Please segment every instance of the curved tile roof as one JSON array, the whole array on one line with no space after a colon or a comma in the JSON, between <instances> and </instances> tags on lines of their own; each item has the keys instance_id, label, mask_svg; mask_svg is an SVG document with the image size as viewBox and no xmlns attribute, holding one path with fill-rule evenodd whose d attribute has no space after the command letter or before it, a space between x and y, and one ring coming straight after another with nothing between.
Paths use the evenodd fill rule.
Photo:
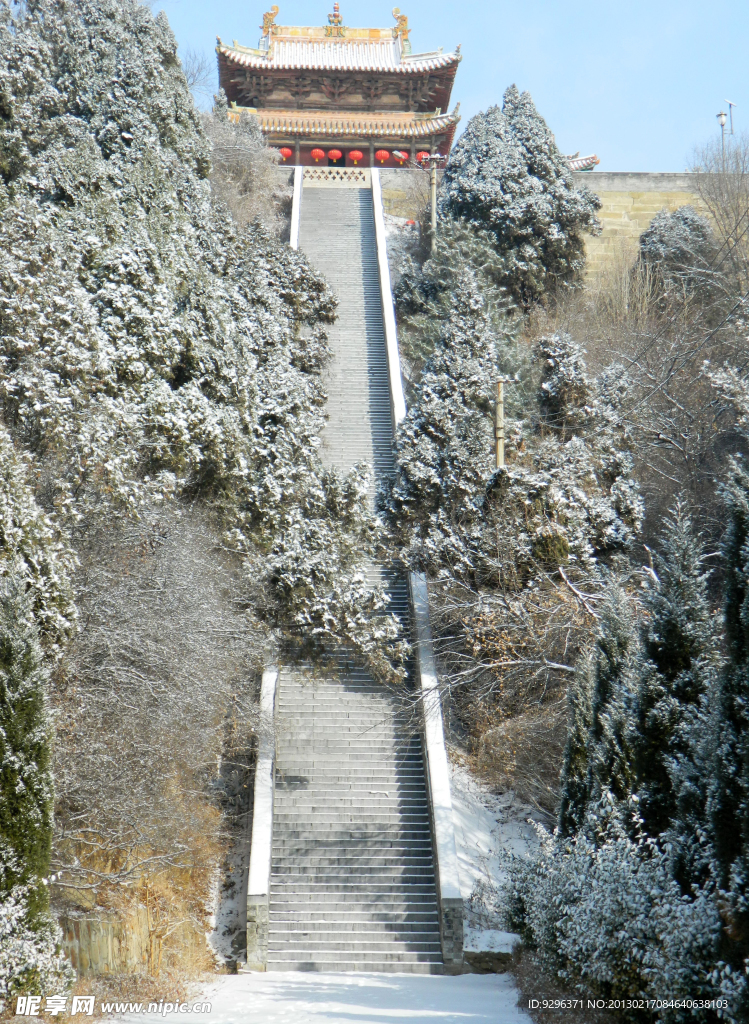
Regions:
<instances>
[{"instance_id":1,"label":"curved tile roof","mask_svg":"<svg viewBox=\"0 0 749 1024\"><path fill-rule=\"evenodd\" d=\"M600 163L599 158L594 154L584 157L578 157L576 156L567 158L569 163L570 169L574 171L580 171L591 170Z\"/></svg>"},{"instance_id":2,"label":"curved tile roof","mask_svg":"<svg viewBox=\"0 0 749 1024\"><path fill-rule=\"evenodd\" d=\"M422 116L406 113L378 114L374 113L350 114L341 115L335 112L314 112L258 110L253 111L264 133L271 133L330 136L387 137L391 136L415 138L427 137L453 130L460 119L457 108L452 114ZM239 116L239 109L231 112L230 116Z\"/></svg>"},{"instance_id":3,"label":"curved tile roof","mask_svg":"<svg viewBox=\"0 0 749 1024\"><path fill-rule=\"evenodd\" d=\"M245 67L260 70L303 70L307 69L381 71L397 73L421 73L455 65L462 59L460 53L433 53L410 55L402 55L399 39L360 40L356 39L301 39L272 40L269 51L251 49L235 45L229 46L218 40L217 52L233 63Z\"/></svg>"}]
</instances>

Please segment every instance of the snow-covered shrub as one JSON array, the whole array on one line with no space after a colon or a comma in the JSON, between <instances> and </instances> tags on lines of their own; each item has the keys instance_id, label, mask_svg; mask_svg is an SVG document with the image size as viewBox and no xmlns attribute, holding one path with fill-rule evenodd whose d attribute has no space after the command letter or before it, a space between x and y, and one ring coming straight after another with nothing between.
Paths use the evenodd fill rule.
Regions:
<instances>
[{"instance_id":1,"label":"snow-covered shrub","mask_svg":"<svg viewBox=\"0 0 749 1024\"><path fill-rule=\"evenodd\" d=\"M220 89L212 111L201 115L202 123L211 147L211 182L214 194L229 210L235 223L239 226L260 222L271 232L279 233L289 214L293 187L291 183L292 171L288 168L286 175L288 180L284 188L283 173L278 171L278 151L267 146L256 117L243 109L237 122L228 118L228 106L224 92Z\"/></svg>"},{"instance_id":2,"label":"snow-covered shrub","mask_svg":"<svg viewBox=\"0 0 749 1024\"><path fill-rule=\"evenodd\" d=\"M45 920L31 928L28 922L27 890L21 886L17 886L0 896L0 1012L6 1008L10 1000L19 995L27 993L35 995L62 995L75 981L75 973L60 949L62 934L59 928L50 920Z\"/></svg>"},{"instance_id":3,"label":"snow-covered shrub","mask_svg":"<svg viewBox=\"0 0 749 1024\"><path fill-rule=\"evenodd\" d=\"M674 211L662 210L656 215L639 240L639 260L641 265L655 273L661 289L665 291L677 291L679 297L696 294L705 299L716 296L719 285L720 267L715 265L718 254L718 249L710 223L690 206L684 206Z\"/></svg>"},{"instance_id":4,"label":"snow-covered shrub","mask_svg":"<svg viewBox=\"0 0 749 1024\"><path fill-rule=\"evenodd\" d=\"M474 116L451 153L440 187L439 216L460 218L490 233L503 265L502 280L516 301L525 308L549 290L578 278L585 264L583 233L598 230L596 214L601 202L586 188L576 188L566 158L558 151L552 135L527 92L520 94L514 85L505 92L503 105Z\"/></svg>"},{"instance_id":5,"label":"snow-covered shrub","mask_svg":"<svg viewBox=\"0 0 749 1024\"><path fill-rule=\"evenodd\" d=\"M307 503L307 494L328 487L317 454L326 400L319 375L327 354L325 326L335 315L335 301L303 257L257 227L240 233L208 181L210 148L176 56L176 43L163 13L156 16L135 1L35 0L14 14L4 2L0 22L0 64L7 114L0 126L0 148L7 204L0 229L1 405L11 435L37 464L31 478L42 477L50 506L70 524L111 505L135 512L154 498L189 497L219 504L231 537L240 534L252 577L262 574L273 588L273 569L263 557L281 535L301 546L309 515L320 513L327 528L346 530L330 513L336 497ZM317 574L314 599L344 631L335 638L357 648L356 624L338 600L360 576L364 554L352 543L340 542ZM256 150L251 123L215 128L217 133L239 138L241 150ZM287 614L277 616L282 628L296 629L302 589L290 587ZM355 487L359 521L371 521L364 496ZM369 649L371 630L359 650Z\"/></svg>"},{"instance_id":6,"label":"snow-covered shrub","mask_svg":"<svg viewBox=\"0 0 749 1024\"><path fill-rule=\"evenodd\" d=\"M56 517L46 514L37 502L25 468L21 462L5 427L0 423L0 577L6 579L15 574L32 595L33 616L39 628L41 641L48 656L59 660L65 643L74 631L76 622L72 577L75 570L75 558L69 540Z\"/></svg>"},{"instance_id":7,"label":"snow-covered shrub","mask_svg":"<svg viewBox=\"0 0 749 1024\"><path fill-rule=\"evenodd\" d=\"M537 950L545 966L584 996L627 1000L716 998L721 994L713 979L721 920L716 902L708 891L684 895L671 873L669 856L639 831L635 804L619 805L610 793L603 793L600 802L590 807L582 833L570 838L550 835L538 826L542 845L536 856L511 860L505 894L508 926L520 932L529 946ZM694 1010L664 1009L644 1012L635 1009L622 1011L622 1020L694 1020ZM739 1017L728 1014L727 1019L738 1021Z\"/></svg>"}]
</instances>

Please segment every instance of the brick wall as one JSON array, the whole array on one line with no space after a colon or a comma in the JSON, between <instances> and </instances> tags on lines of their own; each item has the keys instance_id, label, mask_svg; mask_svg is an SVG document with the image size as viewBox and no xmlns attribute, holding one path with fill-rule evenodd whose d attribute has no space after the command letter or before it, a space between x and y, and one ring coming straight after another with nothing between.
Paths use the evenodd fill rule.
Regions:
<instances>
[{"instance_id":1,"label":"brick wall","mask_svg":"<svg viewBox=\"0 0 749 1024\"><path fill-rule=\"evenodd\" d=\"M576 182L589 188L598 195L602 202L599 218L602 225L601 236L589 236L586 241L589 273L598 274L623 243L629 241L635 247L641 234L661 209L674 210L685 205L691 205L700 210L700 201L695 192L693 174L682 173L575 172L574 177ZM428 172L418 169L384 169L381 173L384 206L387 213L416 219L418 214L417 204L420 196L426 196L428 189Z\"/></svg>"},{"instance_id":2,"label":"brick wall","mask_svg":"<svg viewBox=\"0 0 749 1024\"><path fill-rule=\"evenodd\" d=\"M598 195L602 202L599 218L603 229L600 236L586 238L589 274L599 273L620 246L628 240L635 247L640 235L649 225L656 214L663 209L674 210L685 205L692 205L701 213L701 203L695 191L693 174L683 173L576 172L574 176L577 183L585 185Z\"/></svg>"}]
</instances>

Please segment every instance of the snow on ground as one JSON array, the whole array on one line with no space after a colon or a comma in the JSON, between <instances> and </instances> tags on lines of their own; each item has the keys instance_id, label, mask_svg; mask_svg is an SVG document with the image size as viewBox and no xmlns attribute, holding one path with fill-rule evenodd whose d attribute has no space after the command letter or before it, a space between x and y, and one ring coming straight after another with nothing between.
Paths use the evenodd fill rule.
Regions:
<instances>
[{"instance_id":1,"label":"snow on ground","mask_svg":"<svg viewBox=\"0 0 749 1024\"><path fill-rule=\"evenodd\" d=\"M201 1013L200 1020L212 1024L518 1024L531 1024L531 1018L517 1007L517 991L508 975L467 975L448 977L400 974L324 974L289 972L224 976L203 989L202 998L211 1003L211 1013ZM170 1013L165 1016L144 1014L120 1018L133 1024L184 1019L184 1015Z\"/></svg>"},{"instance_id":2,"label":"snow on ground","mask_svg":"<svg viewBox=\"0 0 749 1024\"><path fill-rule=\"evenodd\" d=\"M484 888L493 889L505 874L501 859L502 852L522 855L531 851L539 844L536 834L528 819L540 821L541 817L532 807L522 802L511 792L498 795L493 794L470 774L465 767L453 761L451 765L451 792L462 896L464 900L464 948L471 952L510 952L518 937L499 928L500 923L481 894Z\"/></svg>"}]
</instances>

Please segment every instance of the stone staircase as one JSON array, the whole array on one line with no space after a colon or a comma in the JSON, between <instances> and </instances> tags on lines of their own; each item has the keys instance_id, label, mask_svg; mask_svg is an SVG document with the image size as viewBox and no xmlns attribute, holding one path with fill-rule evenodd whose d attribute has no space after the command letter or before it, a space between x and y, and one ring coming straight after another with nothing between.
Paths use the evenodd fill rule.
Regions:
<instances>
[{"instance_id":1,"label":"stone staircase","mask_svg":"<svg viewBox=\"0 0 749 1024\"><path fill-rule=\"evenodd\" d=\"M442 965L431 834L420 736L409 726L409 709L360 671L350 668L324 676L287 668L280 670L276 700L276 766L267 970L378 971L441 973Z\"/></svg>"},{"instance_id":2,"label":"stone staircase","mask_svg":"<svg viewBox=\"0 0 749 1024\"><path fill-rule=\"evenodd\" d=\"M276 764L268 936L267 970L382 971L442 973L442 961L431 830L420 734L410 723L409 709L360 670L345 663L344 658L328 673L281 667L276 690ZM298 245L316 269L323 273L339 298L338 319L328 332L333 357L326 373L328 423L322 435L322 461L345 472L359 460L374 466L373 501L377 483L393 471L393 428L371 189L367 188L303 188ZM371 578L385 582L391 597L391 608L409 630L409 598L404 574L390 567L370 566Z\"/></svg>"}]
</instances>

